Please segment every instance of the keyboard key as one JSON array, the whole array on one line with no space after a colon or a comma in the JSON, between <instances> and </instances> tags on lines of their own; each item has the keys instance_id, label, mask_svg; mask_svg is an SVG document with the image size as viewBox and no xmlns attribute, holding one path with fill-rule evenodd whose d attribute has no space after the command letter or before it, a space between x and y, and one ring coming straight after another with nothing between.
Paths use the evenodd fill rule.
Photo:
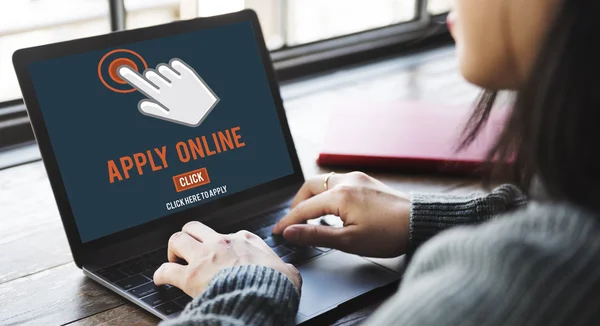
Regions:
<instances>
[{"instance_id":1,"label":"keyboard key","mask_svg":"<svg viewBox=\"0 0 600 326\"><path fill-rule=\"evenodd\" d=\"M276 247L280 245L285 243L285 239L281 236L278 236L274 235L264 239L265 243L271 247Z\"/></svg>"},{"instance_id":2,"label":"keyboard key","mask_svg":"<svg viewBox=\"0 0 600 326\"><path fill-rule=\"evenodd\" d=\"M141 263L137 262L133 262L131 263L127 263L124 265L120 267L121 271L122 271L130 275L134 275L138 274L142 272L146 269Z\"/></svg>"},{"instance_id":3,"label":"keyboard key","mask_svg":"<svg viewBox=\"0 0 600 326\"><path fill-rule=\"evenodd\" d=\"M260 227L268 227L272 228L277 222L287 214L289 213L289 208L285 207L287 208L282 209L278 209L276 210L256 218L260 223Z\"/></svg>"},{"instance_id":4,"label":"keyboard key","mask_svg":"<svg viewBox=\"0 0 600 326\"><path fill-rule=\"evenodd\" d=\"M178 305L173 302L170 302L154 307L160 312L167 316L180 311L184 308Z\"/></svg>"},{"instance_id":5,"label":"keyboard key","mask_svg":"<svg viewBox=\"0 0 600 326\"><path fill-rule=\"evenodd\" d=\"M271 249L280 257L283 257L287 255L292 253L293 252L287 249L283 246L279 246Z\"/></svg>"},{"instance_id":6,"label":"keyboard key","mask_svg":"<svg viewBox=\"0 0 600 326\"><path fill-rule=\"evenodd\" d=\"M306 247L307 246L303 246L292 244L288 244L284 245L284 247L293 252L299 251L305 249Z\"/></svg>"},{"instance_id":7,"label":"keyboard key","mask_svg":"<svg viewBox=\"0 0 600 326\"><path fill-rule=\"evenodd\" d=\"M153 274L154 276L155 271L153 268L152 270L148 270L143 272L142 275L143 275L148 278L152 280L153 278Z\"/></svg>"},{"instance_id":8,"label":"keyboard key","mask_svg":"<svg viewBox=\"0 0 600 326\"><path fill-rule=\"evenodd\" d=\"M157 292L160 290L166 290L166 287L160 286L161 287L156 286L153 282L149 282L149 283L143 285L132 289L132 290L127 291L130 293L139 298L145 297L146 296Z\"/></svg>"},{"instance_id":9,"label":"keyboard key","mask_svg":"<svg viewBox=\"0 0 600 326\"><path fill-rule=\"evenodd\" d=\"M286 256L282 258L283 261L287 263L296 264L300 263L322 254L322 252L313 248L309 247L305 249Z\"/></svg>"},{"instance_id":10,"label":"keyboard key","mask_svg":"<svg viewBox=\"0 0 600 326\"><path fill-rule=\"evenodd\" d=\"M143 261L140 261L139 265L142 269L142 271L153 269L155 266L155 264L151 263L152 262L145 260L141 260Z\"/></svg>"},{"instance_id":11,"label":"keyboard key","mask_svg":"<svg viewBox=\"0 0 600 326\"><path fill-rule=\"evenodd\" d=\"M164 303L181 296L184 294L182 291L175 287L168 288L169 289L155 293L142 299L145 303L151 306L156 306Z\"/></svg>"},{"instance_id":12,"label":"keyboard key","mask_svg":"<svg viewBox=\"0 0 600 326\"><path fill-rule=\"evenodd\" d=\"M332 250L331 248L319 247L317 247L315 248L323 252L328 252Z\"/></svg>"},{"instance_id":13,"label":"keyboard key","mask_svg":"<svg viewBox=\"0 0 600 326\"><path fill-rule=\"evenodd\" d=\"M273 234L272 233L273 226L269 226L265 227L257 229L252 229L252 231L251 232L255 234L261 238L262 239L264 239L269 237Z\"/></svg>"},{"instance_id":14,"label":"keyboard key","mask_svg":"<svg viewBox=\"0 0 600 326\"><path fill-rule=\"evenodd\" d=\"M248 230L255 234L264 239L268 237L272 234L273 225L288 213L289 209L287 207L284 209L279 208L273 211L262 214L254 217L246 221L244 225L244 229ZM234 233L239 229L232 229L230 230L225 230L228 232L221 232L224 233Z\"/></svg>"},{"instance_id":15,"label":"keyboard key","mask_svg":"<svg viewBox=\"0 0 600 326\"><path fill-rule=\"evenodd\" d=\"M116 282L124 279L128 276L127 275L116 269L112 268L108 269L107 269L99 271L98 274L99 274L111 282Z\"/></svg>"},{"instance_id":16,"label":"keyboard key","mask_svg":"<svg viewBox=\"0 0 600 326\"><path fill-rule=\"evenodd\" d=\"M189 295L185 295L183 296L178 298L173 301L182 307L185 307L188 303L192 301L192 297L188 296Z\"/></svg>"},{"instance_id":17,"label":"keyboard key","mask_svg":"<svg viewBox=\"0 0 600 326\"><path fill-rule=\"evenodd\" d=\"M145 277L141 275L134 275L136 276L129 277L116 283L118 286L126 290L145 284L150 282L150 280Z\"/></svg>"},{"instance_id":18,"label":"keyboard key","mask_svg":"<svg viewBox=\"0 0 600 326\"><path fill-rule=\"evenodd\" d=\"M146 257L145 258L151 265L155 266L159 266L163 263L167 262L167 254L166 249L161 249L161 250L151 253Z\"/></svg>"}]
</instances>

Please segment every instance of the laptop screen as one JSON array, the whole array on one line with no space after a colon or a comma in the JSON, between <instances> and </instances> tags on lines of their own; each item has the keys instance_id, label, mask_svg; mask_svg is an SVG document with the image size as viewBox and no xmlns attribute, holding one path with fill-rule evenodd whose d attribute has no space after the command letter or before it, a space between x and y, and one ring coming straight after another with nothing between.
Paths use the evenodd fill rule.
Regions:
<instances>
[{"instance_id":1,"label":"laptop screen","mask_svg":"<svg viewBox=\"0 0 600 326\"><path fill-rule=\"evenodd\" d=\"M246 190L292 174L294 170L251 23L244 22L138 42L122 46L32 63L28 67L42 114L82 242L88 242L138 225Z\"/></svg>"}]
</instances>

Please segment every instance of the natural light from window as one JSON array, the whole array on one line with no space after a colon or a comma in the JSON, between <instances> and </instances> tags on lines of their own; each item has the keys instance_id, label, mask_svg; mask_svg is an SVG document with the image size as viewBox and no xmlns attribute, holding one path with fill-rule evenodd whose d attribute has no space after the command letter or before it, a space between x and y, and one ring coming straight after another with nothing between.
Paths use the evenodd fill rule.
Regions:
<instances>
[{"instance_id":1,"label":"natural light from window","mask_svg":"<svg viewBox=\"0 0 600 326\"><path fill-rule=\"evenodd\" d=\"M138 28L202 16L210 16L250 8L254 9L259 17L267 45L272 50L287 46L294 46L409 21L416 17L416 0L124 0L127 13L126 28ZM14 0L0 3L0 102L20 98L21 96L11 59L13 52L20 48L101 34L110 31L109 9L107 0ZM450 0L429 0L428 9L433 14L444 13L449 9Z\"/></svg>"}]
</instances>

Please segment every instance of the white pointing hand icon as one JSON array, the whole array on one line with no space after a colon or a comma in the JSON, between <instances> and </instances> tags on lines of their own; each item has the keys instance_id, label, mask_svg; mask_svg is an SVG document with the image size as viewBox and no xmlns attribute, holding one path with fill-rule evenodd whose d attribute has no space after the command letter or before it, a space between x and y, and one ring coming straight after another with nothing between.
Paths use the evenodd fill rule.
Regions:
<instances>
[{"instance_id":1,"label":"white pointing hand icon","mask_svg":"<svg viewBox=\"0 0 600 326\"><path fill-rule=\"evenodd\" d=\"M217 103L219 99L197 73L189 66L180 59L174 58L167 64L159 64L156 69L147 69L142 76L136 71L127 66L122 66L117 69L118 75L129 84L149 98L140 101L138 107L141 113L148 116L192 127L200 125Z\"/></svg>"}]
</instances>

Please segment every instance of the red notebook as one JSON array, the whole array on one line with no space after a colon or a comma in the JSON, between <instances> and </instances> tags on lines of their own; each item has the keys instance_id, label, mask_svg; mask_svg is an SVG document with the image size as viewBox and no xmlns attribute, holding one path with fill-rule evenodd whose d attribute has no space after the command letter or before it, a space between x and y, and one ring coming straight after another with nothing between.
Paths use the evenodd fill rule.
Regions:
<instances>
[{"instance_id":1,"label":"red notebook","mask_svg":"<svg viewBox=\"0 0 600 326\"><path fill-rule=\"evenodd\" d=\"M455 151L460 142L462 130L472 111L472 107L447 106L423 102L394 101L388 103L343 105L334 109L317 162L320 166L341 166L347 168L383 168L403 171L456 173L460 174L476 172L485 160L487 153L502 129L505 116L504 112L494 112L488 123L476 141L468 148L459 152Z\"/></svg>"}]
</instances>

